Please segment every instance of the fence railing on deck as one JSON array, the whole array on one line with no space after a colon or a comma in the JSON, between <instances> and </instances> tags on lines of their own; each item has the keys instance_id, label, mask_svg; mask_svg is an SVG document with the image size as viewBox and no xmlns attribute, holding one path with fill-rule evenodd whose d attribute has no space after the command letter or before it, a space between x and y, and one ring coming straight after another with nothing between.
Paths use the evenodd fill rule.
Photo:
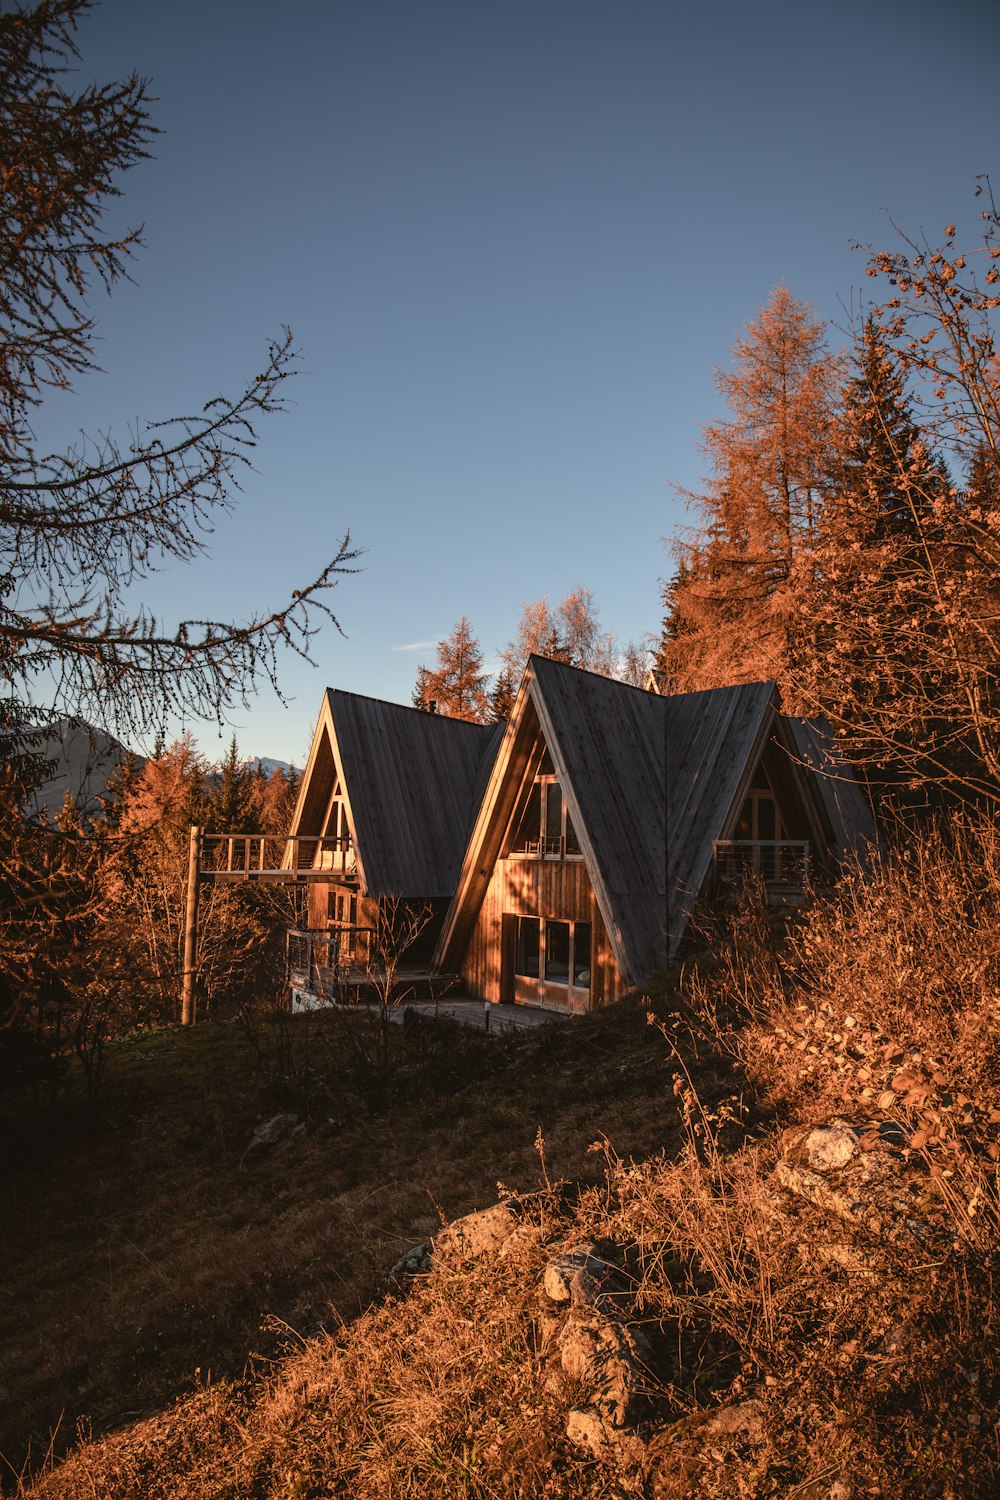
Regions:
<instances>
[{"instance_id":1,"label":"fence railing on deck","mask_svg":"<svg viewBox=\"0 0 1000 1500\"><path fill-rule=\"evenodd\" d=\"M804 840L767 841L763 840L718 840L713 844L716 882L721 886L734 886L751 876L761 879L768 888L780 888L791 893L805 893L809 884L809 842Z\"/></svg>"},{"instance_id":2,"label":"fence railing on deck","mask_svg":"<svg viewBox=\"0 0 1000 1500\"><path fill-rule=\"evenodd\" d=\"M263 873L319 871L350 873L355 864L353 846L349 837L323 836L300 836L292 837L262 834L204 833L201 837L200 872L202 877L237 880L258 877Z\"/></svg>"}]
</instances>

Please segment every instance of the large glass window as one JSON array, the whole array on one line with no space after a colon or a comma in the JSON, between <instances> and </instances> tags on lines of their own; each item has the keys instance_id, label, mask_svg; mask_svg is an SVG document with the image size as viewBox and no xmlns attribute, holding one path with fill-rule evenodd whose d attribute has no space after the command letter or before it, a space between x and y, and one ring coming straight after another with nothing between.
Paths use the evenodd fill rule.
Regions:
<instances>
[{"instance_id":1,"label":"large glass window","mask_svg":"<svg viewBox=\"0 0 1000 1500\"><path fill-rule=\"evenodd\" d=\"M515 972L519 976L538 979L540 970L539 962L540 948L540 919L529 917L517 917Z\"/></svg>"},{"instance_id":2,"label":"large glass window","mask_svg":"<svg viewBox=\"0 0 1000 1500\"><path fill-rule=\"evenodd\" d=\"M544 783L545 819L545 841L544 854L549 855L559 855L561 848L563 805L561 789L556 781Z\"/></svg>"},{"instance_id":3,"label":"large glass window","mask_svg":"<svg viewBox=\"0 0 1000 1500\"><path fill-rule=\"evenodd\" d=\"M551 775L539 775L532 784L517 832L511 846L511 853L552 858L581 858L581 850L557 779Z\"/></svg>"},{"instance_id":4,"label":"large glass window","mask_svg":"<svg viewBox=\"0 0 1000 1500\"><path fill-rule=\"evenodd\" d=\"M591 924L587 922L578 922L573 924L572 938L573 954L573 988L589 990L591 971Z\"/></svg>"},{"instance_id":5,"label":"large glass window","mask_svg":"<svg viewBox=\"0 0 1000 1500\"><path fill-rule=\"evenodd\" d=\"M545 920L545 982L567 985L569 983L570 965L570 924L566 922Z\"/></svg>"},{"instance_id":6,"label":"large glass window","mask_svg":"<svg viewBox=\"0 0 1000 1500\"><path fill-rule=\"evenodd\" d=\"M536 854L540 852L540 841L542 821L542 784L536 780L531 787L528 799L513 846L513 852Z\"/></svg>"},{"instance_id":7,"label":"large glass window","mask_svg":"<svg viewBox=\"0 0 1000 1500\"><path fill-rule=\"evenodd\" d=\"M515 975L589 992L591 985L591 960L592 928L590 922L575 922L519 916L516 920Z\"/></svg>"}]
</instances>

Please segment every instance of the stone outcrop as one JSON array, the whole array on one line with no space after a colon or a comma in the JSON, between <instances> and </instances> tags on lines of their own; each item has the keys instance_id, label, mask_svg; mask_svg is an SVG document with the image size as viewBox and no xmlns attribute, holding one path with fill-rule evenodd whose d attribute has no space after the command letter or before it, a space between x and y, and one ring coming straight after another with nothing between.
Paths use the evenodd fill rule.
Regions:
<instances>
[{"instance_id":1,"label":"stone outcrop","mask_svg":"<svg viewBox=\"0 0 1000 1500\"><path fill-rule=\"evenodd\" d=\"M562 1252L546 1265L541 1289L547 1308L542 1321L548 1328L554 1358L548 1387L560 1393L566 1381L578 1395L582 1387L586 1399L578 1400L568 1413L566 1431L570 1441L599 1457L614 1455L618 1462L639 1462L646 1447L633 1428L647 1383L648 1348L641 1330L628 1317L628 1299L623 1293L620 1274L595 1244L586 1241Z\"/></svg>"},{"instance_id":2,"label":"stone outcrop","mask_svg":"<svg viewBox=\"0 0 1000 1500\"><path fill-rule=\"evenodd\" d=\"M849 1224L863 1234L888 1240L911 1239L926 1248L950 1238L945 1221L934 1214L927 1164L920 1154L903 1148L904 1134L892 1121L858 1125L839 1118L826 1125L785 1132L782 1153L773 1170L773 1181L779 1188Z\"/></svg>"}]
</instances>

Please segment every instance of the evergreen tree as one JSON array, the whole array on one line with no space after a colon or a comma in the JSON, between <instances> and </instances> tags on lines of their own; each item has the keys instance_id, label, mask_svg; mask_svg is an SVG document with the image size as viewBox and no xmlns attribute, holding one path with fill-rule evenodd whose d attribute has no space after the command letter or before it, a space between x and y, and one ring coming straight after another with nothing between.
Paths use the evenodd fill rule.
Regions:
<instances>
[{"instance_id":1,"label":"evergreen tree","mask_svg":"<svg viewBox=\"0 0 1000 1500\"><path fill-rule=\"evenodd\" d=\"M236 832L257 832L253 808L254 803L259 800L259 790L255 782L255 775L248 762L239 756L236 734L232 734L227 753L220 765L218 781L211 799L210 825L214 830Z\"/></svg>"},{"instance_id":2,"label":"evergreen tree","mask_svg":"<svg viewBox=\"0 0 1000 1500\"><path fill-rule=\"evenodd\" d=\"M426 667L422 665L418 667L416 682L411 697L412 706L422 712L431 712L431 704L433 696L429 688L430 673Z\"/></svg>"},{"instance_id":3,"label":"evergreen tree","mask_svg":"<svg viewBox=\"0 0 1000 1500\"><path fill-rule=\"evenodd\" d=\"M504 666L496 676L489 696L487 722L496 724L509 722L517 695L517 689L509 669Z\"/></svg>"}]
</instances>

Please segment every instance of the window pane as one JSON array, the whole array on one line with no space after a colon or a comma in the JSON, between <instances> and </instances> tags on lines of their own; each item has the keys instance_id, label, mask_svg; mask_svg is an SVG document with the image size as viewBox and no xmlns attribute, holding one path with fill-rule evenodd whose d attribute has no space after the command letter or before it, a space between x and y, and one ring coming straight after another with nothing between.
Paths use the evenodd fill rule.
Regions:
<instances>
[{"instance_id":1,"label":"window pane","mask_svg":"<svg viewBox=\"0 0 1000 1500\"><path fill-rule=\"evenodd\" d=\"M546 843L545 852L549 854L559 854L562 828L562 799L561 788L557 782L548 782L546 788L545 837Z\"/></svg>"},{"instance_id":2,"label":"window pane","mask_svg":"<svg viewBox=\"0 0 1000 1500\"><path fill-rule=\"evenodd\" d=\"M587 922L576 922L573 928L573 987L589 991L591 971L591 924Z\"/></svg>"},{"instance_id":3,"label":"window pane","mask_svg":"<svg viewBox=\"0 0 1000 1500\"><path fill-rule=\"evenodd\" d=\"M569 813L567 808L566 819L566 855L579 855L581 851Z\"/></svg>"},{"instance_id":4,"label":"window pane","mask_svg":"<svg viewBox=\"0 0 1000 1500\"><path fill-rule=\"evenodd\" d=\"M521 976L538 979L539 975L539 918L519 917L517 921L517 935L515 965L515 973Z\"/></svg>"},{"instance_id":5,"label":"window pane","mask_svg":"<svg viewBox=\"0 0 1000 1500\"><path fill-rule=\"evenodd\" d=\"M545 981L554 983L569 984L569 964L570 926L568 922L546 921L545 928Z\"/></svg>"},{"instance_id":6,"label":"window pane","mask_svg":"<svg viewBox=\"0 0 1000 1500\"><path fill-rule=\"evenodd\" d=\"M537 853L541 830L541 787L537 782L532 785L520 826L512 847L515 852Z\"/></svg>"},{"instance_id":7,"label":"window pane","mask_svg":"<svg viewBox=\"0 0 1000 1500\"><path fill-rule=\"evenodd\" d=\"M735 832L735 839L740 840L748 840L754 838L753 827L753 800L749 797L745 802Z\"/></svg>"},{"instance_id":8,"label":"window pane","mask_svg":"<svg viewBox=\"0 0 1000 1500\"><path fill-rule=\"evenodd\" d=\"M773 799L768 796L760 795L757 800L757 809L758 825L757 838L770 841L776 839L776 805Z\"/></svg>"}]
</instances>

